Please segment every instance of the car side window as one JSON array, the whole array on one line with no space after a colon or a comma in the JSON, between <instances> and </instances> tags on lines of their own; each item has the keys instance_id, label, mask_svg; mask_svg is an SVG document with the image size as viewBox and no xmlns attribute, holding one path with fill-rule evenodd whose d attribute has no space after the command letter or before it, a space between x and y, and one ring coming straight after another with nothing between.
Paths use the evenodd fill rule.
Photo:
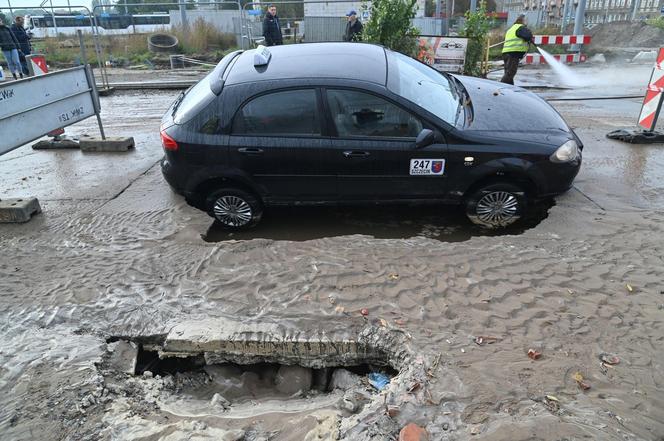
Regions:
<instances>
[{"instance_id":1,"label":"car side window","mask_svg":"<svg viewBox=\"0 0 664 441\"><path fill-rule=\"evenodd\" d=\"M257 135L321 135L320 122L315 89L304 89L302 90L289 90L270 93L256 97L244 105L237 113L233 121L232 134Z\"/></svg>"},{"instance_id":2,"label":"car side window","mask_svg":"<svg viewBox=\"0 0 664 441\"><path fill-rule=\"evenodd\" d=\"M328 103L339 137L355 136L372 137L394 137L415 138L421 132L423 125L421 121L408 112L390 102L372 94L349 90L327 90Z\"/></svg>"}]
</instances>

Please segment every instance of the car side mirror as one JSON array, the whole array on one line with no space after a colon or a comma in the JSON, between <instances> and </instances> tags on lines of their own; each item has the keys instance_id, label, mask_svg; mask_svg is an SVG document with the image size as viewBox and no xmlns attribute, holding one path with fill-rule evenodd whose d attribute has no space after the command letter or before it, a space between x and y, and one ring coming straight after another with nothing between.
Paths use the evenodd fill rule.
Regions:
<instances>
[{"instance_id":1,"label":"car side mirror","mask_svg":"<svg viewBox=\"0 0 664 441\"><path fill-rule=\"evenodd\" d=\"M436 134L433 130L427 129L423 129L418 135L415 142L415 148L418 149L425 147L432 144L436 141Z\"/></svg>"}]
</instances>

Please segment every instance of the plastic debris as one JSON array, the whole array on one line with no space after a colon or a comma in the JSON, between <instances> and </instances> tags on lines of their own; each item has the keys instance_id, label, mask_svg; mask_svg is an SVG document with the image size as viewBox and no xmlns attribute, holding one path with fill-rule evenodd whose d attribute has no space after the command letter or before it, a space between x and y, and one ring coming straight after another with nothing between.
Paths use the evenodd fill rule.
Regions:
<instances>
[{"instance_id":1,"label":"plastic debris","mask_svg":"<svg viewBox=\"0 0 664 441\"><path fill-rule=\"evenodd\" d=\"M369 383L376 389L380 391L384 389L390 382L390 378L385 374L377 372L373 372L368 374Z\"/></svg>"},{"instance_id":2,"label":"plastic debris","mask_svg":"<svg viewBox=\"0 0 664 441\"><path fill-rule=\"evenodd\" d=\"M542 353L538 351L533 349L529 349L527 354L529 358L530 358L533 360L537 360L542 357Z\"/></svg>"},{"instance_id":3,"label":"plastic debris","mask_svg":"<svg viewBox=\"0 0 664 441\"><path fill-rule=\"evenodd\" d=\"M579 387L583 390L587 390L591 388L591 385L586 381L585 380L583 376L580 372L575 372L572 377L576 382Z\"/></svg>"},{"instance_id":4,"label":"plastic debris","mask_svg":"<svg viewBox=\"0 0 664 441\"><path fill-rule=\"evenodd\" d=\"M474 342L478 345L481 346L485 344L492 344L500 340L496 337L486 336L478 336L474 338Z\"/></svg>"},{"instance_id":5,"label":"plastic debris","mask_svg":"<svg viewBox=\"0 0 664 441\"><path fill-rule=\"evenodd\" d=\"M389 280L395 280L399 279L399 275L395 273L391 273L393 274L389 274L388 277Z\"/></svg>"},{"instance_id":6,"label":"plastic debris","mask_svg":"<svg viewBox=\"0 0 664 441\"><path fill-rule=\"evenodd\" d=\"M634 291L633 287L629 284L626 284L626 287L629 293L632 293Z\"/></svg>"},{"instance_id":7,"label":"plastic debris","mask_svg":"<svg viewBox=\"0 0 664 441\"><path fill-rule=\"evenodd\" d=\"M543 401L543 404L552 412L557 412L560 408L560 403L557 397L556 397L552 395L546 395Z\"/></svg>"},{"instance_id":8,"label":"plastic debris","mask_svg":"<svg viewBox=\"0 0 664 441\"><path fill-rule=\"evenodd\" d=\"M616 365L620 363L620 359L618 356L611 354L606 353L602 353L599 355L599 359L604 363L608 365Z\"/></svg>"},{"instance_id":9,"label":"plastic debris","mask_svg":"<svg viewBox=\"0 0 664 441\"><path fill-rule=\"evenodd\" d=\"M606 137L630 143L637 144L660 143L664 142L664 133L656 131L643 131L639 130L637 131L629 129L619 129L608 133Z\"/></svg>"},{"instance_id":10,"label":"plastic debris","mask_svg":"<svg viewBox=\"0 0 664 441\"><path fill-rule=\"evenodd\" d=\"M366 308L362 308L361 311L360 310L362 316L368 316L369 314L369 310Z\"/></svg>"}]
</instances>

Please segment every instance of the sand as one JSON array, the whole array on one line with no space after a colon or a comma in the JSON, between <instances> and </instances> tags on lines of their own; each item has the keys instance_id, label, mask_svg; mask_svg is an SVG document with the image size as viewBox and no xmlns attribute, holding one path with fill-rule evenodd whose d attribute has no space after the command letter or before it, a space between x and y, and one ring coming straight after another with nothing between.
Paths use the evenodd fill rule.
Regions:
<instances>
[{"instance_id":1,"label":"sand","mask_svg":"<svg viewBox=\"0 0 664 441\"><path fill-rule=\"evenodd\" d=\"M664 437L664 353L661 349L664 333L663 247L664 213L658 209L659 190L631 200L602 174L601 153L607 142L593 136L594 122L580 117L576 121L587 142L587 163L598 165L578 179L576 188L560 198L541 224L518 235L473 236L462 242L444 242L425 233L395 240L350 234L302 241L260 239L209 243L202 239L212 222L205 214L191 208L168 190L156 165L150 165L114 197L43 200L44 215L25 224L0 227L0 367L0 437L4 440L102 439L143 440L215 439L278 440L325 439L393 439L401 427L411 421L426 427L434 439L522 440L543 439L655 440ZM312 322L356 325L397 355L395 365L402 371L386 392L374 393L358 414L352 415L327 402L311 398L311 410L298 401L282 407L275 405L257 417L231 418L218 408L200 416L164 402L174 393L162 385L172 380L138 378L105 370L108 337L156 341L181 323L229 317L256 322L280 321L305 333ZM139 150L158 159L157 141L147 135ZM616 354L621 361L615 365L601 365L601 353ZM573 377L578 371L591 388L583 391ZM393 419L384 414L386 403L399 411ZM531 348L543 353L537 361L526 356ZM568 117L577 118L574 108L561 107ZM477 345L478 335L493 343ZM7 178L10 189L18 186Z\"/></svg>"}]
</instances>

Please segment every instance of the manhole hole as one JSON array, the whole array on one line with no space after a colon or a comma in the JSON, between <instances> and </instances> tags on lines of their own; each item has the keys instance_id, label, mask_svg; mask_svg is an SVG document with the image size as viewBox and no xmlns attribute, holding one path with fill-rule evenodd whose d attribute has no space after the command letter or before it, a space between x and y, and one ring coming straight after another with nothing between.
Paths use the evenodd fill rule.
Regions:
<instances>
[{"instance_id":1,"label":"manhole hole","mask_svg":"<svg viewBox=\"0 0 664 441\"><path fill-rule=\"evenodd\" d=\"M400 378L399 368L409 357L398 335L391 335L389 331L371 326L364 322L327 324L311 323L303 331L264 321L250 323L226 320L183 324L175 327L167 335L148 338L109 338L109 353L102 366L107 387L118 394L142 403L147 402L162 412L181 418L217 417L235 421L284 414L299 414L331 408L348 416L360 412L371 403L377 408L385 404L378 397Z\"/></svg>"}]
</instances>

